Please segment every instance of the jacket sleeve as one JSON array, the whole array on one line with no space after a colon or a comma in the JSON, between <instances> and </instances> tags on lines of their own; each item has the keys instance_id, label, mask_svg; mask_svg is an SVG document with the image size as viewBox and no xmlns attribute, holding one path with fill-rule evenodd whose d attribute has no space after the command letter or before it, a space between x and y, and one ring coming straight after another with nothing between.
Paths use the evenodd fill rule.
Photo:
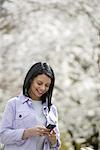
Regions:
<instances>
[{"instance_id":1,"label":"jacket sleeve","mask_svg":"<svg viewBox=\"0 0 100 150\"><path fill-rule=\"evenodd\" d=\"M60 138L60 133L58 125L58 114L57 109L53 104L52 106L52 110L56 118L56 122L55 133L56 131L57 140L56 144L52 145L52 148L55 150L59 150L60 148L61 143Z\"/></svg>"},{"instance_id":2,"label":"jacket sleeve","mask_svg":"<svg viewBox=\"0 0 100 150\"><path fill-rule=\"evenodd\" d=\"M6 145L7 144L15 144L15 143L19 145L24 143L26 141L22 140L22 136L24 131L24 129L14 129L14 125L13 127L15 116L15 111L14 102L12 101L8 101L8 102L5 108L2 118L2 120L0 128L0 141L1 143Z\"/></svg>"}]
</instances>

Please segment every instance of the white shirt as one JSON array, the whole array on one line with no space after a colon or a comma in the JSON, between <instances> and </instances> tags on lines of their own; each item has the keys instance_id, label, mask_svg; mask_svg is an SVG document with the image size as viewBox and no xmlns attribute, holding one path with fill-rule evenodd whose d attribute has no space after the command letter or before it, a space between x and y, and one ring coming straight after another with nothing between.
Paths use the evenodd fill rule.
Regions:
<instances>
[{"instance_id":1,"label":"white shirt","mask_svg":"<svg viewBox=\"0 0 100 150\"><path fill-rule=\"evenodd\" d=\"M45 126L46 122L46 118L44 114L43 113L43 107L42 102L37 100L33 100L32 102L33 108L35 112L36 116L36 120L38 125L42 125ZM43 150L43 148L45 136L40 137L42 136L37 136L37 141L36 150Z\"/></svg>"}]
</instances>

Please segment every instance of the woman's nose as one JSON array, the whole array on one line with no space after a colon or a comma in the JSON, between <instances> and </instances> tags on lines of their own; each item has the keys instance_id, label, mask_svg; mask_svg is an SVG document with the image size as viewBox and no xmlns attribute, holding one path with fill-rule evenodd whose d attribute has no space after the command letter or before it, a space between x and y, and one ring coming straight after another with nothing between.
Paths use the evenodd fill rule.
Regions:
<instances>
[{"instance_id":1,"label":"woman's nose","mask_svg":"<svg viewBox=\"0 0 100 150\"><path fill-rule=\"evenodd\" d=\"M41 90L45 91L46 89L45 85L42 85Z\"/></svg>"}]
</instances>

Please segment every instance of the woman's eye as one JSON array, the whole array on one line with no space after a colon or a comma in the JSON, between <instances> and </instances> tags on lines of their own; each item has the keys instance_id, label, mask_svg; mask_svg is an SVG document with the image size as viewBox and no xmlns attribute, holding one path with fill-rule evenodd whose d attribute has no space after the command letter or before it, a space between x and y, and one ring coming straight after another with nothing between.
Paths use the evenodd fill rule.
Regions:
<instances>
[{"instance_id":1,"label":"woman's eye","mask_svg":"<svg viewBox=\"0 0 100 150\"><path fill-rule=\"evenodd\" d=\"M51 87L49 86L51 85L46 85L47 88Z\"/></svg>"},{"instance_id":2,"label":"woman's eye","mask_svg":"<svg viewBox=\"0 0 100 150\"><path fill-rule=\"evenodd\" d=\"M42 85L42 83L40 82L38 82L38 85Z\"/></svg>"},{"instance_id":3,"label":"woman's eye","mask_svg":"<svg viewBox=\"0 0 100 150\"><path fill-rule=\"evenodd\" d=\"M38 82L36 83L40 86L44 84L42 82ZM48 84L43 85L47 88L49 88L51 86Z\"/></svg>"}]
</instances>

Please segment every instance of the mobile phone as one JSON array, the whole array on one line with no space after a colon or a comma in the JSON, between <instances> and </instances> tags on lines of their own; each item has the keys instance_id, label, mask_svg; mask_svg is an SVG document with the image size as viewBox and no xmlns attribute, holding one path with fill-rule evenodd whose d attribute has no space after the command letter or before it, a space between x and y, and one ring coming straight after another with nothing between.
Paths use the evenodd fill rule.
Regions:
<instances>
[{"instance_id":1,"label":"mobile phone","mask_svg":"<svg viewBox=\"0 0 100 150\"><path fill-rule=\"evenodd\" d=\"M56 126L57 125L49 124L46 128L51 130L49 131L53 130Z\"/></svg>"}]
</instances>

